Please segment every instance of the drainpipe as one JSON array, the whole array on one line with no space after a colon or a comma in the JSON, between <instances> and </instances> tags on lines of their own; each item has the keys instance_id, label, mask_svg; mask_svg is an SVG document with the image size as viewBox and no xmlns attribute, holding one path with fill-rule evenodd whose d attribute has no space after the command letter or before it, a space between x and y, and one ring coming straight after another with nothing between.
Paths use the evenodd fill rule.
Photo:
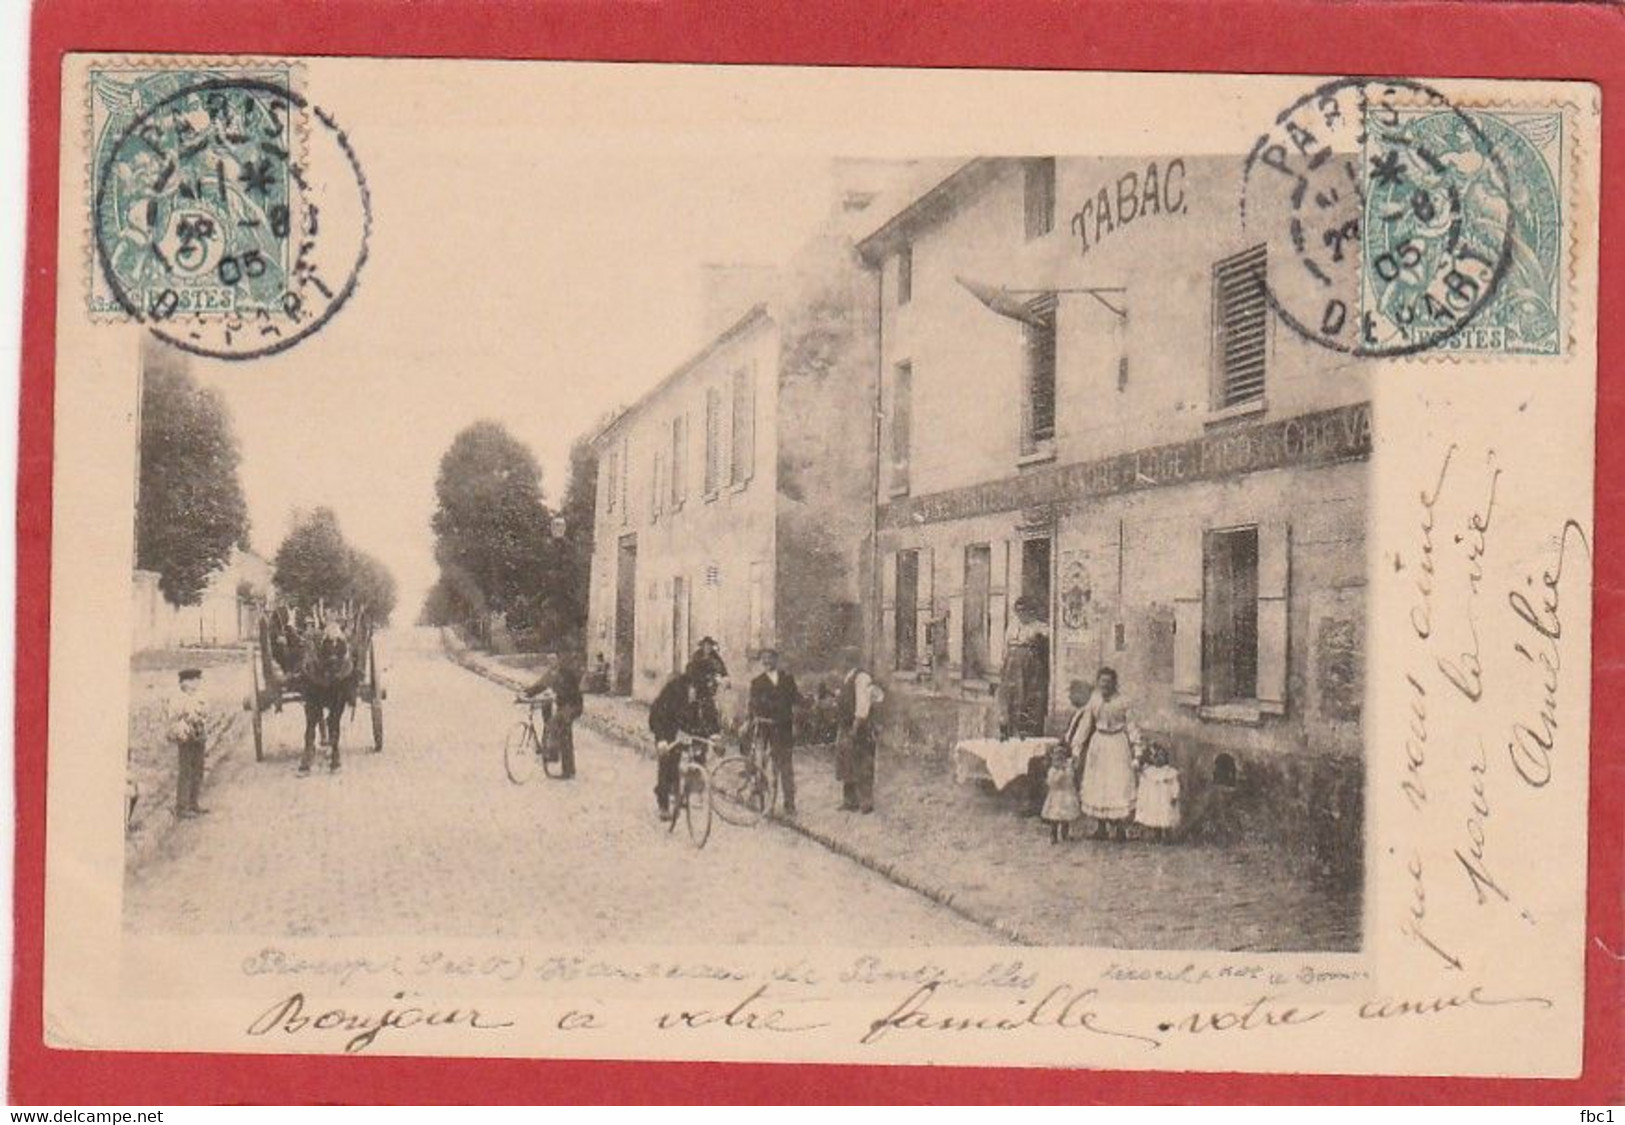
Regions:
<instances>
[{"instance_id":1,"label":"drainpipe","mask_svg":"<svg viewBox=\"0 0 1625 1125\"><path fill-rule=\"evenodd\" d=\"M882 475L882 398L884 363L884 298L882 267L874 266L868 270L873 274L876 316L875 340L876 344L875 379L873 411L873 434L874 446L873 475L870 488L871 529L870 544L871 566L871 596L870 611L867 615L870 628L865 630L864 663L871 677L877 676L877 641L883 615L881 608L883 580L879 570L881 555L878 542L880 515L879 483Z\"/></svg>"}]
</instances>

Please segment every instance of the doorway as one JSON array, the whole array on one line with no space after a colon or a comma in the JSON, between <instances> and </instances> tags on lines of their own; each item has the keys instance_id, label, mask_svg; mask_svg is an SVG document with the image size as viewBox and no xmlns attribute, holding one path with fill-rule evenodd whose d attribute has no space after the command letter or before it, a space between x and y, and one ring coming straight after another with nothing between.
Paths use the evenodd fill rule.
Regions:
<instances>
[{"instance_id":1,"label":"doorway","mask_svg":"<svg viewBox=\"0 0 1625 1125\"><path fill-rule=\"evenodd\" d=\"M625 535L619 541L618 548L615 629L614 690L616 694L631 695L634 674L637 541L635 535Z\"/></svg>"}]
</instances>

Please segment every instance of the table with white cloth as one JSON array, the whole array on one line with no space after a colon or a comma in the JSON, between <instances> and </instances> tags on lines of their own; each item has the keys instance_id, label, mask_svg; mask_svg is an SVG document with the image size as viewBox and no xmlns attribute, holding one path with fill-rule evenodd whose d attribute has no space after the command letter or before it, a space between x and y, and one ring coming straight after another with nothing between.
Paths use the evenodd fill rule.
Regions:
<instances>
[{"instance_id":1,"label":"table with white cloth","mask_svg":"<svg viewBox=\"0 0 1625 1125\"><path fill-rule=\"evenodd\" d=\"M1026 776L1031 762L1047 756L1050 750L1059 744L1059 739L1046 737L999 740L990 738L964 740L954 745L953 756L955 779L959 783L990 778L997 789L1002 790L1013 780Z\"/></svg>"}]
</instances>

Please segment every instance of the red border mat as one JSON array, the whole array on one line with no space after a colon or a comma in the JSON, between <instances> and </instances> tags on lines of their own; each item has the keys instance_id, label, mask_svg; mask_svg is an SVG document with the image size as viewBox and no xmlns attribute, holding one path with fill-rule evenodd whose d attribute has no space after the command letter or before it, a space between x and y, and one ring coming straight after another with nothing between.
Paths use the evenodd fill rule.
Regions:
<instances>
[{"instance_id":1,"label":"red border mat","mask_svg":"<svg viewBox=\"0 0 1625 1125\"><path fill-rule=\"evenodd\" d=\"M756 0L723 6L683 0L652 4L494 2L481 5L391 0L167 0L163 5L42 0L34 16L30 88L30 144L18 512L15 948L10 1087L11 1102L90 1104L697 1101L1232 1103L1618 1103L1625 1098L1625 833L1625 766L1610 734L1625 722L1625 555L1611 551L1613 530L1625 519L1625 443L1598 442L1585 1070L1579 1080L1501 1080L803 1065L475 1060L57 1051L42 1046L42 1014L48 656L61 61L72 50L512 58L784 64L1514 77L1595 81L1603 89L1602 183L1625 183L1625 12L1603 4L1402 2L1312 3L1307 0L1106 0L1062 6L1047 0L965 0L879 4L855 0ZM1601 224L1598 432L1620 432L1625 411L1625 198L1611 202L1605 185Z\"/></svg>"}]
</instances>

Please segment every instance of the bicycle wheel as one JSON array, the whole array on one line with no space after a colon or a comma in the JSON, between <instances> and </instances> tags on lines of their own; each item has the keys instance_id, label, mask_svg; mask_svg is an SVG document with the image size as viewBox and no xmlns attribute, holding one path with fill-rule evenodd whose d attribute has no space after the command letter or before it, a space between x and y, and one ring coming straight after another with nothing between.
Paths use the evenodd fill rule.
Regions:
<instances>
[{"instance_id":1,"label":"bicycle wheel","mask_svg":"<svg viewBox=\"0 0 1625 1125\"><path fill-rule=\"evenodd\" d=\"M525 784L533 775L536 767L537 753L536 735L530 723L521 720L512 727L504 744L504 767L509 780L516 785Z\"/></svg>"},{"instance_id":2,"label":"bicycle wheel","mask_svg":"<svg viewBox=\"0 0 1625 1125\"><path fill-rule=\"evenodd\" d=\"M543 727L541 760L544 771L549 778L555 780L560 779L564 776L563 771L564 763L563 754L557 745L549 745L549 728L554 720L549 719L548 726Z\"/></svg>"},{"instance_id":3,"label":"bicycle wheel","mask_svg":"<svg viewBox=\"0 0 1625 1125\"><path fill-rule=\"evenodd\" d=\"M708 778L703 768L695 767L687 773L684 785L685 793L684 810L690 838L696 848L703 848L708 840L712 823L712 803L709 792Z\"/></svg>"},{"instance_id":4,"label":"bicycle wheel","mask_svg":"<svg viewBox=\"0 0 1625 1125\"><path fill-rule=\"evenodd\" d=\"M763 800L763 778L753 762L748 756L733 756L720 760L710 773L709 797L715 814L725 822L736 827L753 827L761 819L766 807Z\"/></svg>"}]
</instances>

